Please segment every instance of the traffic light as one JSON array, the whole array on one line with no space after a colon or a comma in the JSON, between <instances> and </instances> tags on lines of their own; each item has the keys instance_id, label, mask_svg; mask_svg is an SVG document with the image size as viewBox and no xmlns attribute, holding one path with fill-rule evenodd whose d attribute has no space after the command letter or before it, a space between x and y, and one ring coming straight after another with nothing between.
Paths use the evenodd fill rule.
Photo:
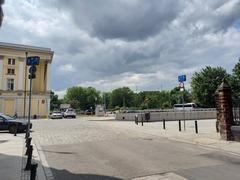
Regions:
<instances>
[{"instance_id":1,"label":"traffic light","mask_svg":"<svg viewBox=\"0 0 240 180\"><path fill-rule=\"evenodd\" d=\"M33 66L30 66L29 71L29 79L35 79L36 78L36 74L35 74L37 69L35 65L31 65Z\"/></svg>"}]
</instances>

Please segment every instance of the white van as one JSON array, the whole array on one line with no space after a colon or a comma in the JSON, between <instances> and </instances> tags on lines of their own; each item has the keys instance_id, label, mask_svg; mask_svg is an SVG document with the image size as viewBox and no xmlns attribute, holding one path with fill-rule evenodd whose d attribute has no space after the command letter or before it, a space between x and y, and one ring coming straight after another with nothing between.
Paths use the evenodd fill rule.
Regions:
<instances>
[{"instance_id":1,"label":"white van","mask_svg":"<svg viewBox=\"0 0 240 180\"><path fill-rule=\"evenodd\" d=\"M184 104L175 104L173 108L175 110L192 110L197 108L197 104L193 103L188 103Z\"/></svg>"}]
</instances>

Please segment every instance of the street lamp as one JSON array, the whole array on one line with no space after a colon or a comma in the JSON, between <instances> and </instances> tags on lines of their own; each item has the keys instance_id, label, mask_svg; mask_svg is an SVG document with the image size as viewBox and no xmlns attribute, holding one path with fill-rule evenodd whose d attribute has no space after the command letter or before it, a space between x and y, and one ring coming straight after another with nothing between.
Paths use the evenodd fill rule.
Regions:
<instances>
[{"instance_id":1,"label":"street lamp","mask_svg":"<svg viewBox=\"0 0 240 180\"><path fill-rule=\"evenodd\" d=\"M3 15L2 5L4 4L4 0L0 0L0 27L2 24L3 19L4 13Z\"/></svg>"}]
</instances>

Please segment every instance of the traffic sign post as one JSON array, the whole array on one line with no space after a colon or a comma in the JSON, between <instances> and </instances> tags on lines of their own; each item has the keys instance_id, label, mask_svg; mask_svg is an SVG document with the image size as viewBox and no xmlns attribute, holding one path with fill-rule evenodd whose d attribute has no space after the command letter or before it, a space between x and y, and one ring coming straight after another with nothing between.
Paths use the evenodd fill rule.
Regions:
<instances>
[{"instance_id":1,"label":"traffic sign post","mask_svg":"<svg viewBox=\"0 0 240 180\"><path fill-rule=\"evenodd\" d=\"M30 56L32 57L27 57L27 63L26 61L27 66L39 65L40 59L40 57L36 56Z\"/></svg>"},{"instance_id":2,"label":"traffic sign post","mask_svg":"<svg viewBox=\"0 0 240 180\"><path fill-rule=\"evenodd\" d=\"M185 89L184 82L186 82L186 75L181 75L179 76L178 77L178 81L180 84L179 83L180 90L182 93L182 100L183 114L184 118L183 116L184 124L184 132L186 129L185 114L184 99L184 93Z\"/></svg>"},{"instance_id":3,"label":"traffic sign post","mask_svg":"<svg viewBox=\"0 0 240 180\"><path fill-rule=\"evenodd\" d=\"M178 80L181 84L182 83L186 81L186 75L181 75L179 77L178 75Z\"/></svg>"},{"instance_id":4,"label":"traffic sign post","mask_svg":"<svg viewBox=\"0 0 240 180\"><path fill-rule=\"evenodd\" d=\"M36 78L36 74L35 74L37 70L36 65L39 65L40 59L41 58L37 56L33 56L31 57L27 57L26 65L31 67L29 69L29 74L28 78L30 79L30 83L29 98L29 102L28 119L28 124L27 128L26 137L27 139L30 135L30 124L31 112L31 108L32 92L32 80Z\"/></svg>"}]
</instances>

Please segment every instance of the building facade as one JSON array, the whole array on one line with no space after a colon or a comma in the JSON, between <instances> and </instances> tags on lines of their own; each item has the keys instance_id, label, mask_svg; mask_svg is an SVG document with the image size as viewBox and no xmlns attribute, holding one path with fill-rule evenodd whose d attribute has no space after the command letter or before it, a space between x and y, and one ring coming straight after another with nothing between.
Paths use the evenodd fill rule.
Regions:
<instances>
[{"instance_id":1,"label":"building facade","mask_svg":"<svg viewBox=\"0 0 240 180\"><path fill-rule=\"evenodd\" d=\"M32 92L31 115L35 115L39 117L45 117L49 114L50 110L50 93L51 89L50 84L50 72L51 64L53 57L54 53L51 49L38 47L29 46L13 44L5 43L0 43L0 112L4 113L11 116L16 115L19 117L23 117L28 115L28 110L30 82L28 78L29 68L26 64L26 56L40 56L40 64L37 66L36 79L33 80L32 88Z\"/></svg>"}]
</instances>

